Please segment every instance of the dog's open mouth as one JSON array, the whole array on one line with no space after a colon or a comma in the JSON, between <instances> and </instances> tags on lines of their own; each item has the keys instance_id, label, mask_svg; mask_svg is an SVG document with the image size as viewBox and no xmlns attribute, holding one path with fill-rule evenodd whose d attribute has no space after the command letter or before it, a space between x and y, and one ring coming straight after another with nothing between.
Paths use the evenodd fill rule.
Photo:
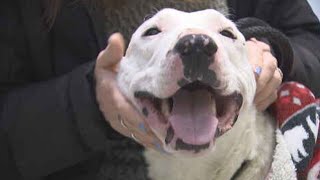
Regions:
<instances>
[{"instance_id":1,"label":"dog's open mouth","mask_svg":"<svg viewBox=\"0 0 320 180\"><path fill-rule=\"evenodd\" d=\"M135 92L135 96L141 106L143 114L145 115L149 125L158 136L164 136L163 140L166 145L166 149L172 151L184 151L197 153L203 150L208 149L215 139L231 128L237 117L242 104L243 99L241 94L236 92L229 95L222 95L216 90L201 82L197 81L186 85L178 90L175 94L168 98L162 99L156 97L150 93L141 91Z\"/></svg>"}]
</instances>

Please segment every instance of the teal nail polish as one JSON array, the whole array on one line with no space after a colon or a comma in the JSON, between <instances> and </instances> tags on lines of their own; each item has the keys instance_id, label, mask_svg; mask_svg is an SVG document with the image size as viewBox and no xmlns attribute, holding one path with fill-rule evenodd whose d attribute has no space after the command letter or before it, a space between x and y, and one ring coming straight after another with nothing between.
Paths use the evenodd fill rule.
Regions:
<instances>
[{"instance_id":1,"label":"teal nail polish","mask_svg":"<svg viewBox=\"0 0 320 180\"><path fill-rule=\"evenodd\" d=\"M164 154L169 154L169 153L165 151L160 143L156 142L154 142L154 145L157 151Z\"/></svg>"},{"instance_id":2,"label":"teal nail polish","mask_svg":"<svg viewBox=\"0 0 320 180\"><path fill-rule=\"evenodd\" d=\"M138 127L140 131L143 131L141 132L146 133L147 132L145 126L145 124L143 123L139 123Z\"/></svg>"}]
</instances>

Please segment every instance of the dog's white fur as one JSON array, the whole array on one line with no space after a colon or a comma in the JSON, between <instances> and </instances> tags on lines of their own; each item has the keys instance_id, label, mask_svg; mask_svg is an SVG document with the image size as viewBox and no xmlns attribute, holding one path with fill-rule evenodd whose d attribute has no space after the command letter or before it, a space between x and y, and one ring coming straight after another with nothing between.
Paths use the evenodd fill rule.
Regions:
<instances>
[{"instance_id":1,"label":"dog's white fur","mask_svg":"<svg viewBox=\"0 0 320 180\"><path fill-rule=\"evenodd\" d=\"M119 86L122 91L135 106L139 107L134 97L134 91L146 91L151 92L158 97L163 98L169 97L171 92L180 88L176 83L181 73L179 67L174 72L171 67L167 65L166 56L169 50L173 48L180 35L191 29L201 30L211 37L216 43L218 47L216 62L216 67L209 67L217 73L218 78L225 86L224 93L228 94L237 91L242 93L244 101L238 119L232 129L217 139L213 149L207 154L197 157L185 157L177 155L170 155L150 150L145 151L145 156L149 165L149 175L152 179L161 180L210 180L214 179L223 180L231 179L245 161L246 163L237 174L234 178L247 180L252 179L264 179L266 176L270 167L275 144L275 127L270 117L265 114L257 112L253 104L253 100L256 88L254 76L247 58L245 43L245 39L232 22L215 10L207 10L190 13L183 12L171 9L164 9L159 12L153 17L142 24L133 35L126 54L121 63L118 79ZM159 35L150 37L143 37L142 35L146 30L152 26L156 26L160 27L162 31ZM234 40L222 36L219 32L226 28L230 29L238 38ZM155 131L160 139L164 139L164 133ZM165 86L171 86L170 90L164 89Z\"/></svg>"}]
</instances>

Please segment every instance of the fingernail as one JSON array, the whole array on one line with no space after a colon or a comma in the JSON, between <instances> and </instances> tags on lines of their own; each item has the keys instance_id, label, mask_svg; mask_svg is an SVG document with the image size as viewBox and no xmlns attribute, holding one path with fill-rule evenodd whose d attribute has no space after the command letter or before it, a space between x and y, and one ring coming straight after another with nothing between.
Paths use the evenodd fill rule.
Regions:
<instances>
[{"instance_id":1,"label":"fingernail","mask_svg":"<svg viewBox=\"0 0 320 180\"><path fill-rule=\"evenodd\" d=\"M258 66L256 68L255 66L254 72L258 75L260 75L262 71L262 67Z\"/></svg>"},{"instance_id":2,"label":"fingernail","mask_svg":"<svg viewBox=\"0 0 320 180\"><path fill-rule=\"evenodd\" d=\"M163 148L161 144L159 142L155 142L153 143L157 151L164 154L168 154Z\"/></svg>"},{"instance_id":3,"label":"fingernail","mask_svg":"<svg viewBox=\"0 0 320 180\"><path fill-rule=\"evenodd\" d=\"M141 132L146 133L147 131L145 127L145 125L142 121L142 123L139 123L138 127Z\"/></svg>"}]
</instances>

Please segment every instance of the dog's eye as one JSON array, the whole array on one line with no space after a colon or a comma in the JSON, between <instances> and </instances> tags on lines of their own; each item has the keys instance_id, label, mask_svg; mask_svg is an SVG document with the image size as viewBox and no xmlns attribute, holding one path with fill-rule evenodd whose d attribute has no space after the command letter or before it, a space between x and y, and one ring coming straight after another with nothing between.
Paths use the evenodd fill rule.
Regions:
<instances>
[{"instance_id":1,"label":"dog's eye","mask_svg":"<svg viewBox=\"0 0 320 180\"><path fill-rule=\"evenodd\" d=\"M219 33L222 35L229 38L233 39L237 39L237 37L229 30L223 30Z\"/></svg>"},{"instance_id":2,"label":"dog's eye","mask_svg":"<svg viewBox=\"0 0 320 180\"><path fill-rule=\"evenodd\" d=\"M146 31L145 32L143 35L144 36L152 36L157 34L161 32L157 27L153 27L151 28Z\"/></svg>"}]
</instances>

